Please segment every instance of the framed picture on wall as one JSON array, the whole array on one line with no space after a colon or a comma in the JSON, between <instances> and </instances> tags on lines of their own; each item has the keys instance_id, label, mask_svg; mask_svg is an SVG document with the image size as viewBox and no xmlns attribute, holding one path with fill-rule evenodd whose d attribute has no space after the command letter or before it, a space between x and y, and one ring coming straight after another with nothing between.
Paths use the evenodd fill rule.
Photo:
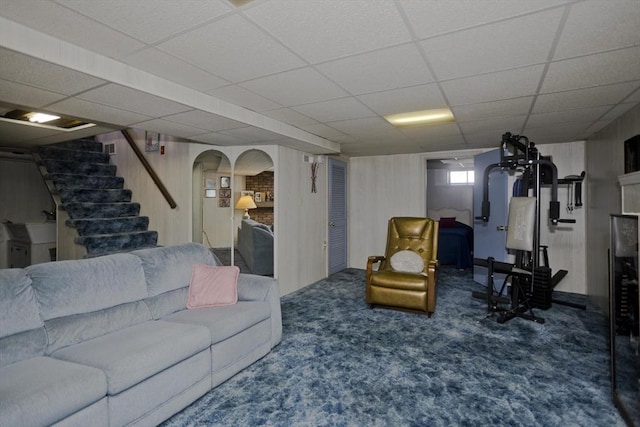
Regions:
<instances>
[{"instance_id":1,"label":"framed picture on wall","mask_svg":"<svg viewBox=\"0 0 640 427\"><path fill-rule=\"evenodd\" d=\"M223 188L230 188L230 177L228 176L221 176L220 181L220 187Z\"/></svg>"},{"instance_id":2,"label":"framed picture on wall","mask_svg":"<svg viewBox=\"0 0 640 427\"><path fill-rule=\"evenodd\" d=\"M215 189L216 187L216 182L215 178L206 178L205 181L205 187L211 189Z\"/></svg>"},{"instance_id":3,"label":"framed picture on wall","mask_svg":"<svg viewBox=\"0 0 640 427\"><path fill-rule=\"evenodd\" d=\"M159 138L159 133L155 132L146 131L145 142L145 151L148 152L152 152L159 151L160 147Z\"/></svg>"},{"instance_id":4,"label":"framed picture on wall","mask_svg":"<svg viewBox=\"0 0 640 427\"><path fill-rule=\"evenodd\" d=\"M248 195L252 197L252 199L254 195L254 191L250 190L244 190L242 191L241 192L241 198L242 196L246 196Z\"/></svg>"},{"instance_id":5,"label":"framed picture on wall","mask_svg":"<svg viewBox=\"0 0 640 427\"><path fill-rule=\"evenodd\" d=\"M215 198L216 196L216 189L205 189L205 198Z\"/></svg>"},{"instance_id":6,"label":"framed picture on wall","mask_svg":"<svg viewBox=\"0 0 640 427\"><path fill-rule=\"evenodd\" d=\"M220 189L219 193L219 197L222 198L230 198L231 196L231 190L229 189Z\"/></svg>"},{"instance_id":7,"label":"framed picture on wall","mask_svg":"<svg viewBox=\"0 0 640 427\"><path fill-rule=\"evenodd\" d=\"M262 193L260 192L255 192L254 195L254 201L257 202L262 202Z\"/></svg>"},{"instance_id":8,"label":"framed picture on wall","mask_svg":"<svg viewBox=\"0 0 640 427\"><path fill-rule=\"evenodd\" d=\"M219 201L219 207L230 207L230 198L220 198Z\"/></svg>"}]
</instances>

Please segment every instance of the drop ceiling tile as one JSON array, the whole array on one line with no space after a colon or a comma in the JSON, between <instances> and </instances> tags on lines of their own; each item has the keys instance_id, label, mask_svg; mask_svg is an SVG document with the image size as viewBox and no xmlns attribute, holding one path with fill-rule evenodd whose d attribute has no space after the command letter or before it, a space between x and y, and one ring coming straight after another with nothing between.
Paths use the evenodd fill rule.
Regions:
<instances>
[{"instance_id":1,"label":"drop ceiling tile","mask_svg":"<svg viewBox=\"0 0 640 427\"><path fill-rule=\"evenodd\" d=\"M177 137L188 138L195 135L202 135L206 130L190 126L187 126L161 119L153 119L153 120L137 123L135 127L144 130L157 132L166 135Z\"/></svg>"},{"instance_id":2,"label":"drop ceiling tile","mask_svg":"<svg viewBox=\"0 0 640 427\"><path fill-rule=\"evenodd\" d=\"M254 127L244 127L240 128L222 131L220 133L243 139L252 142L258 142L271 141L276 140L282 138L282 135L262 129Z\"/></svg>"},{"instance_id":3,"label":"drop ceiling tile","mask_svg":"<svg viewBox=\"0 0 640 427\"><path fill-rule=\"evenodd\" d=\"M93 102L139 113L154 117L160 117L189 110L189 108L181 104L164 99L160 97L136 90L113 84L109 84L81 94L78 98Z\"/></svg>"},{"instance_id":4,"label":"drop ceiling tile","mask_svg":"<svg viewBox=\"0 0 640 427\"><path fill-rule=\"evenodd\" d=\"M603 85L635 80L640 80L640 47L635 47L554 62L550 64L540 93L545 93Z\"/></svg>"},{"instance_id":5,"label":"drop ceiling tile","mask_svg":"<svg viewBox=\"0 0 640 427\"><path fill-rule=\"evenodd\" d=\"M490 118L481 120L461 123L459 125L464 135L471 135L478 132L493 131L492 130L503 133L509 130L515 130L514 134L519 134L525 122L527 115L520 115L518 116Z\"/></svg>"},{"instance_id":6,"label":"drop ceiling tile","mask_svg":"<svg viewBox=\"0 0 640 427\"><path fill-rule=\"evenodd\" d=\"M466 144L462 136L458 135L459 136L439 137L429 136L425 138L422 138L416 141L419 147L425 151L451 151L465 149L469 148Z\"/></svg>"},{"instance_id":7,"label":"drop ceiling tile","mask_svg":"<svg viewBox=\"0 0 640 427\"><path fill-rule=\"evenodd\" d=\"M315 1L270 1L253 7L245 12L247 16L299 55L311 63L315 63L410 41L411 37L398 10L393 2L387 1L372 2L368 0L353 0L345 1L317 0Z\"/></svg>"},{"instance_id":8,"label":"drop ceiling tile","mask_svg":"<svg viewBox=\"0 0 640 427\"><path fill-rule=\"evenodd\" d=\"M248 140L241 138L235 137L233 136L215 132L210 133L192 136L190 139L201 142L206 143L217 145L222 145L226 146L233 145L239 145L246 144Z\"/></svg>"},{"instance_id":9,"label":"drop ceiling tile","mask_svg":"<svg viewBox=\"0 0 640 427\"><path fill-rule=\"evenodd\" d=\"M421 39L440 34L493 22L543 9L568 3L568 1L560 0L542 0L532 1L510 0L485 0L481 1L473 0L439 1L409 0L403 0L400 4L405 11L408 19L417 37Z\"/></svg>"},{"instance_id":10,"label":"drop ceiling tile","mask_svg":"<svg viewBox=\"0 0 640 427\"><path fill-rule=\"evenodd\" d=\"M80 0L56 0L56 1L89 17L146 43L154 43L215 18L231 10L228 3L220 1L182 0L178 2L165 1L159 4L157 0L138 0L134 1L126 0L92 1Z\"/></svg>"},{"instance_id":11,"label":"drop ceiling tile","mask_svg":"<svg viewBox=\"0 0 640 427\"><path fill-rule=\"evenodd\" d=\"M279 121L289 124L293 126L300 127L310 125L317 124L317 121L312 118L292 109L288 108L280 108L275 110L263 111L261 114L272 118Z\"/></svg>"},{"instance_id":12,"label":"drop ceiling tile","mask_svg":"<svg viewBox=\"0 0 640 427\"><path fill-rule=\"evenodd\" d=\"M144 46L140 41L125 35L101 23L51 1L29 0L3 1L0 10L0 15L49 35L87 49L96 51L105 56L115 58L124 56ZM110 6L110 2L82 2L88 4L96 4L101 3Z\"/></svg>"},{"instance_id":13,"label":"drop ceiling tile","mask_svg":"<svg viewBox=\"0 0 640 427\"><path fill-rule=\"evenodd\" d=\"M316 71L311 68L305 68L286 72L242 83L241 86L266 98L285 106L292 106L322 101L335 98L345 97L347 93Z\"/></svg>"},{"instance_id":14,"label":"drop ceiling tile","mask_svg":"<svg viewBox=\"0 0 640 427\"><path fill-rule=\"evenodd\" d=\"M31 57L6 49L0 47L0 74L3 79L12 81L67 95L78 93L101 85L105 83L103 80Z\"/></svg>"},{"instance_id":15,"label":"drop ceiling tile","mask_svg":"<svg viewBox=\"0 0 640 427\"><path fill-rule=\"evenodd\" d=\"M158 45L158 48L218 76L233 82L243 81L307 65L300 58L253 26L242 17L237 15L232 15L219 21L182 34Z\"/></svg>"},{"instance_id":16,"label":"drop ceiling tile","mask_svg":"<svg viewBox=\"0 0 640 427\"><path fill-rule=\"evenodd\" d=\"M328 139L334 141L334 138L337 138L345 136L343 133L331 127L324 124L314 124L316 125L301 126L301 129L306 131L317 136Z\"/></svg>"},{"instance_id":17,"label":"drop ceiling tile","mask_svg":"<svg viewBox=\"0 0 640 427\"><path fill-rule=\"evenodd\" d=\"M629 97L624 100L626 102L640 102L640 89L639 87L636 91L632 93Z\"/></svg>"},{"instance_id":18,"label":"drop ceiling tile","mask_svg":"<svg viewBox=\"0 0 640 427\"><path fill-rule=\"evenodd\" d=\"M452 108L456 121L460 123L462 122L486 119L496 117L526 114L528 113L534 98L533 96L527 96L518 98L467 105L463 105Z\"/></svg>"},{"instance_id":19,"label":"drop ceiling tile","mask_svg":"<svg viewBox=\"0 0 640 427\"><path fill-rule=\"evenodd\" d=\"M420 138L421 139L427 138L438 139L451 139L461 137L461 134L458 126L454 123L445 123L447 124L402 127L398 128L403 134L412 139Z\"/></svg>"},{"instance_id":20,"label":"drop ceiling tile","mask_svg":"<svg viewBox=\"0 0 640 427\"><path fill-rule=\"evenodd\" d=\"M343 120L355 119L375 116L376 114L355 99L350 97L297 106L292 108L320 122L329 122Z\"/></svg>"},{"instance_id":21,"label":"drop ceiling tile","mask_svg":"<svg viewBox=\"0 0 640 427\"><path fill-rule=\"evenodd\" d=\"M133 55L129 56L122 61L125 63L147 72L199 91L208 91L229 84L228 81L198 68L166 53L154 48L150 48L137 52Z\"/></svg>"},{"instance_id":22,"label":"drop ceiling tile","mask_svg":"<svg viewBox=\"0 0 640 427\"><path fill-rule=\"evenodd\" d=\"M362 95L357 97L360 101L377 113L381 115L385 115L406 112L417 111L426 109L443 108L448 106L437 84L422 85L380 92Z\"/></svg>"},{"instance_id":23,"label":"drop ceiling tile","mask_svg":"<svg viewBox=\"0 0 640 427\"><path fill-rule=\"evenodd\" d=\"M350 93L355 95L433 82L433 77L416 46L412 44L403 45L345 58L315 66L321 72Z\"/></svg>"},{"instance_id":24,"label":"drop ceiling tile","mask_svg":"<svg viewBox=\"0 0 640 427\"><path fill-rule=\"evenodd\" d=\"M149 120L152 117L125 110L120 109L75 98L69 98L51 105L49 108L63 115L67 115L91 121L106 123L122 126L130 126L136 123Z\"/></svg>"},{"instance_id":25,"label":"drop ceiling tile","mask_svg":"<svg viewBox=\"0 0 640 427\"><path fill-rule=\"evenodd\" d=\"M640 81L635 81L610 85L545 94L538 96L533 111L535 113L558 111L590 107L594 106L615 104L621 101L632 92L640 86Z\"/></svg>"},{"instance_id":26,"label":"drop ceiling tile","mask_svg":"<svg viewBox=\"0 0 640 427\"><path fill-rule=\"evenodd\" d=\"M438 79L443 80L508 69L542 63L547 61L562 14L561 8L522 17L426 40L421 43Z\"/></svg>"},{"instance_id":27,"label":"drop ceiling tile","mask_svg":"<svg viewBox=\"0 0 640 427\"><path fill-rule=\"evenodd\" d=\"M218 131L236 128L245 127L246 124L214 114L202 111L194 110L162 117L165 120L210 131Z\"/></svg>"},{"instance_id":28,"label":"drop ceiling tile","mask_svg":"<svg viewBox=\"0 0 640 427\"><path fill-rule=\"evenodd\" d=\"M546 125L559 123L586 122L592 122L599 119L611 109L611 106L600 106L598 107L594 107L556 112L548 113L532 114L527 121L527 128L541 127Z\"/></svg>"},{"instance_id":29,"label":"drop ceiling tile","mask_svg":"<svg viewBox=\"0 0 640 427\"><path fill-rule=\"evenodd\" d=\"M10 146L24 141L58 135L64 131L37 127L34 126L15 124L11 122L0 121L0 144L6 144Z\"/></svg>"},{"instance_id":30,"label":"drop ceiling tile","mask_svg":"<svg viewBox=\"0 0 640 427\"><path fill-rule=\"evenodd\" d=\"M472 134L465 135L465 139L470 148L499 148L500 146L502 136L507 130L515 134L519 134L519 129L510 130L506 129L502 131L495 131L495 130L480 132L476 132Z\"/></svg>"},{"instance_id":31,"label":"drop ceiling tile","mask_svg":"<svg viewBox=\"0 0 640 427\"><path fill-rule=\"evenodd\" d=\"M535 94L544 68L542 64L518 69L452 80L440 83L451 106L456 106L516 98Z\"/></svg>"},{"instance_id":32,"label":"drop ceiling tile","mask_svg":"<svg viewBox=\"0 0 640 427\"><path fill-rule=\"evenodd\" d=\"M638 105L637 103L624 103L614 107L610 110L603 116L602 116L601 120L607 120L611 121L621 116L632 108Z\"/></svg>"},{"instance_id":33,"label":"drop ceiling tile","mask_svg":"<svg viewBox=\"0 0 640 427\"><path fill-rule=\"evenodd\" d=\"M65 98L66 96L61 94L6 80L0 80L0 99L5 102L32 108L41 108L51 103Z\"/></svg>"},{"instance_id":34,"label":"drop ceiling tile","mask_svg":"<svg viewBox=\"0 0 640 427\"><path fill-rule=\"evenodd\" d=\"M395 141L391 143L383 140L384 141L371 141L351 143L345 143L340 146L341 153L348 156L373 156L392 155L417 153L422 151L419 145L416 141L405 140Z\"/></svg>"},{"instance_id":35,"label":"drop ceiling tile","mask_svg":"<svg viewBox=\"0 0 640 427\"><path fill-rule=\"evenodd\" d=\"M346 134L356 138L393 137L399 134L399 131L385 120L378 117L374 117L370 118L365 118L332 122L327 124L330 126Z\"/></svg>"},{"instance_id":36,"label":"drop ceiling tile","mask_svg":"<svg viewBox=\"0 0 640 427\"><path fill-rule=\"evenodd\" d=\"M217 98L257 112L276 109L282 107L280 104L265 98L237 85L231 85L206 92Z\"/></svg>"},{"instance_id":37,"label":"drop ceiling tile","mask_svg":"<svg viewBox=\"0 0 640 427\"><path fill-rule=\"evenodd\" d=\"M599 1L590 1L578 3L571 6L570 12L554 55L554 59L559 59L636 45L640 45L640 3L636 0L616 0L615 2Z\"/></svg>"},{"instance_id":38,"label":"drop ceiling tile","mask_svg":"<svg viewBox=\"0 0 640 427\"><path fill-rule=\"evenodd\" d=\"M576 141L580 139L580 136L584 130L590 126L590 123L575 123L571 124L560 124L548 125L541 127L527 127L523 133L525 135L529 138L529 140L536 143L543 153L544 149L542 146L549 143L559 143Z\"/></svg>"}]
</instances>

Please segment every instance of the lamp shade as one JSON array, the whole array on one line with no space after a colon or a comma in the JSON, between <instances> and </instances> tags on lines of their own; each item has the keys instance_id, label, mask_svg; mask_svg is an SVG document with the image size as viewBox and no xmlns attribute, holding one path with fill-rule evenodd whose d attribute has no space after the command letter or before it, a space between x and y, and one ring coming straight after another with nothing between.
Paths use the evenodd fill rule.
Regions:
<instances>
[{"instance_id":1,"label":"lamp shade","mask_svg":"<svg viewBox=\"0 0 640 427\"><path fill-rule=\"evenodd\" d=\"M257 208L257 207L252 197L248 195L246 195L241 197L240 198L235 205L235 209L252 209Z\"/></svg>"}]
</instances>

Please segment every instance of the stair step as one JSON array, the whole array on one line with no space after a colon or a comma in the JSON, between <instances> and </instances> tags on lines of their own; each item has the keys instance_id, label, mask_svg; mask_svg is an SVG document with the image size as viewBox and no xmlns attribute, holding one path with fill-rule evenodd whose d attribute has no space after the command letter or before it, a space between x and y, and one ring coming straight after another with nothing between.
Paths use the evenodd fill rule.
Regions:
<instances>
[{"instance_id":1,"label":"stair step","mask_svg":"<svg viewBox=\"0 0 640 427\"><path fill-rule=\"evenodd\" d=\"M140 212L140 204L138 203L125 202L121 203L89 203L69 202L61 205L61 207L67 211L71 219L92 218L112 218L138 216Z\"/></svg>"},{"instance_id":2,"label":"stair step","mask_svg":"<svg viewBox=\"0 0 640 427\"><path fill-rule=\"evenodd\" d=\"M76 228L79 236L133 232L138 231L147 231L150 218L146 217L135 216L134 217L104 218L70 219L66 221L66 225Z\"/></svg>"},{"instance_id":3,"label":"stair step","mask_svg":"<svg viewBox=\"0 0 640 427\"><path fill-rule=\"evenodd\" d=\"M101 163L108 164L110 159L109 154L99 152L76 150L51 146L42 146L39 150L40 156L44 159L73 160L72 161L95 163Z\"/></svg>"},{"instance_id":4,"label":"stair step","mask_svg":"<svg viewBox=\"0 0 640 427\"><path fill-rule=\"evenodd\" d=\"M63 202L64 203L73 201L76 202L99 203L108 203L129 202L131 201L132 193L130 189L103 189L81 188L59 188L58 193Z\"/></svg>"},{"instance_id":5,"label":"stair step","mask_svg":"<svg viewBox=\"0 0 640 427\"><path fill-rule=\"evenodd\" d=\"M42 163L49 173L63 173L89 175L111 176L115 176L117 168L116 165L101 163L80 162L67 160L53 159L43 159Z\"/></svg>"},{"instance_id":6,"label":"stair step","mask_svg":"<svg viewBox=\"0 0 640 427\"><path fill-rule=\"evenodd\" d=\"M107 189L123 189L124 185L124 178L115 176L84 175L82 174L58 173L49 173L43 178L53 181L57 189L66 188L84 188Z\"/></svg>"},{"instance_id":7,"label":"stair step","mask_svg":"<svg viewBox=\"0 0 640 427\"><path fill-rule=\"evenodd\" d=\"M152 247L156 247L158 234L156 231L141 231L137 232L121 233L98 235L76 237L75 242L85 246L87 250L87 257L92 257L104 255L116 252L123 252Z\"/></svg>"},{"instance_id":8,"label":"stair step","mask_svg":"<svg viewBox=\"0 0 640 427\"><path fill-rule=\"evenodd\" d=\"M103 144L92 139L76 139L74 140L68 141L52 144L50 146L55 147L68 148L66 149L89 151L103 153Z\"/></svg>"}]
</instances>

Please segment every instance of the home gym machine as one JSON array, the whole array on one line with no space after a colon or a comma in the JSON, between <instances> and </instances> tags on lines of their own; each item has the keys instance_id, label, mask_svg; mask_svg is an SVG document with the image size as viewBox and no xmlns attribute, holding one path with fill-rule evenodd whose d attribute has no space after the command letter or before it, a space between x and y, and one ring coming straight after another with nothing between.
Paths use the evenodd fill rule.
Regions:
<instances>
[{"instance_id":1,"label":"home gym machine","mask_svg":"<svg viewBox=\"0 0 640 427\"><path fill-rule=\"evenodd\" d=\"M552 299L553 288L569 273L565 270L559 270L552 276L548 258L547 247L540 244L540 194L543 186L551 186L551 199L549 203L549 224L556 227L559 223L576 223L575 219L561 219L558 197L558 185L569 185L569 199L566 207L569 213L582 205L582 184L585 174L568 176L563 179L558 179L556 166L549 157L541 156L534 143L529 141L526 136L514 135L508 132L502 136L500 148L500 162L488 166L484 171L481 213L476 219L488 222L490 214L489 187L489 175L495 168L522 173L514 185L513 197L509 205L509 225L498 229L507 231L507 248L515 251L515 264L497 261L492 256L486 259L474 258L474 265L487 268L487 292L473 292L473 297L487 300L487 318L497 312L499 323L503 323L515 317L519 317L539 323L544 323L544 319L534 314L533 308L548 309L552 302L586 310L586 306ZM494 276L498 272L506 275L504 282L497 294L494 288ZM509 279L511 279L511 297L502 296Z\"/></svg>"}]
</instances>

